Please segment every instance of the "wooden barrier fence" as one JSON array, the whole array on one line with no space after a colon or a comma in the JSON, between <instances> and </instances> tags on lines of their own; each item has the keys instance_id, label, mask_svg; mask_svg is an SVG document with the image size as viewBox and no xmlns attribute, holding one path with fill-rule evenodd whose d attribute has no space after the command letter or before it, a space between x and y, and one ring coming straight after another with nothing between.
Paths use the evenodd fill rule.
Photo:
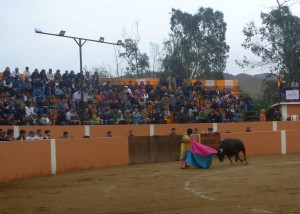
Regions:
<instances>
[{"instance_id":1,"label":"wooden barrier fence","mask_svg":"<svg viewBox=\"0 0 300 214\"><path fill-rule=\"evenodd\" d=\"M2 182L38 176L45 176L77 170L86 169L92 169L141 163L149 163L167 161L175 161L179 159L179 152L181 137L180 135L174 137L157 135L156 127L151 126L136 126L150 129L145 131L148 136L140 136L130 137L124 136L127 131L122 130L123 136L119 137L105 137L77 138L65 140L58 140L22 141L0 142L0 182ZM263 131L259 130L251 132L241 132L221 133L221 139L228 138L239 138L245 143L247 156L259 155L300 154L300 145L298 141L300 137L299 126L299 122L286 122L294 125L292 130L273 130ZM114 132L126 126L115 126ZM187 127L183 126L177 128L184 129ZM98 126L100 131L104 126ZM159 126L159 131L165 127ZM60 126L60 132L62 131Z\"/></svg>"}]
</instances>

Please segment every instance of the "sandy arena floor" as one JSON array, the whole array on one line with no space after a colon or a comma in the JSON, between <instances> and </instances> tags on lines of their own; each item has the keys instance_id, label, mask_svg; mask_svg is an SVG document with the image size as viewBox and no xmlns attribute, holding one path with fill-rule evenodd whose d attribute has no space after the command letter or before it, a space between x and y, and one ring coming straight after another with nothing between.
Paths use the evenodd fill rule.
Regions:
<instances>
[{"instance_id":1,"label":"sandy arena floor","mask_svg":"<svg viewBox=\"0 0 300 214\"><path fill-rule=\"evenodd\" d=\"M249 157L248 165L240 164L231 165L228 159L221 163L215 159L211 168L206 170L192 168L184 170L179 169L179 162L173 162L127 166L88 171L74 172L68 174L36 178L0 184L0 213L10 214L14 213L18 214L45 213L53 214L58 213L98 213L124 214L151 213L160 214L207 213L300 213L300 155Z\"/></svg>"}]
</instances>

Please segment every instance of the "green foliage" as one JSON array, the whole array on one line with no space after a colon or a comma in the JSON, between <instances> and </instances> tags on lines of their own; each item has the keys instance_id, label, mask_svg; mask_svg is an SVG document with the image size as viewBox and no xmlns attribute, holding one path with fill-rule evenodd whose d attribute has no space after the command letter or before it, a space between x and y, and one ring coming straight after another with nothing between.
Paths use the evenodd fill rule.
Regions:
<instances>
[{"instance_id":1,"label":"green foliage","mask_svg":"<svg viewBox=\"0 0 300 214\"><path fill-rule=\"evenodd\" d=\"M244 67L248 66L252 68L262 66L268 65L271 73L282 72L286 81L290 81L294 79L300 80L300 65L299 61L300 57L299 53L300 49L300 18L291 14L289 7L285 5L288 1L284 1L283 5L278 3L278 7L272 10L268 13L261 13L262 26L259 28L255 26L254 22L250 22L243 30L245 38L242 47L250 51L259 58L259 61L252 61L246 57L241 61L235 61L239 66Z\"/></svg>"},{"instance_id":2,"label":"green foliage","mask_svg":"<svg viewBox=\"0 0 300 214\"><path fill-rule=\"evenodd\" d=\"M273 104L277 102L278 102L279 98L279 89L276 80L272 80L266 79L262 81L262 95L264 100L268 103Z\"/></svg>"},{"instance_id":3,"label":"green foliage","mask_svg":"<svg viewBox=\"0 0 300 214\"><path fill-rule=\"evenodd\" d=\"M170 38L164 43L164 47L166 54L163 63L163 68L166 73L181 74L185 78L198 78L205 77L211 79L216 78L223 79L223 72L226 66L226 61L228 57L229 47L226 43L225 35L226 31L226 24L224 21L223 13L218 11L214 11L210 8L205 8L201 7L196 14L193 15L179 10L172 9L171 24L171 31Z\"/></svg>"},{"instance_id":4,"label":"green foliage","mask_svg":"<svg viewBox=\"0 0 300 214\"><path fill-rule=\"evenodd\" d=\"M146 53L141 53L138 47L138 42L132 39L128 38L127 40L126 38L123 44L123 47L125 51L125 52L120 53L120 57L124 58L126 60L129 67L130 71L131 74L135 74L138 76L149 67L149 58Z\"/></svg>"}]
</instances>

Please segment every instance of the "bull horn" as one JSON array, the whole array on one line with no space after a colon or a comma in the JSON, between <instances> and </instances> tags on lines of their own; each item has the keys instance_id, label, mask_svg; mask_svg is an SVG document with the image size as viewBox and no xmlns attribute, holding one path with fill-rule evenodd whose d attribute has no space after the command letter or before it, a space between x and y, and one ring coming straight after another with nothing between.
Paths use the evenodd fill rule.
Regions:
<instances>
[{"instance_id":1,"label":"bull horn","mask_svg":"<svg viewBox=\"0 0 300 214\"><path fill-rule=\"evenodd\" d=\"M220 153L224 152L223 151L223 149L219 149Z\"/></svg>"}]
</instances>

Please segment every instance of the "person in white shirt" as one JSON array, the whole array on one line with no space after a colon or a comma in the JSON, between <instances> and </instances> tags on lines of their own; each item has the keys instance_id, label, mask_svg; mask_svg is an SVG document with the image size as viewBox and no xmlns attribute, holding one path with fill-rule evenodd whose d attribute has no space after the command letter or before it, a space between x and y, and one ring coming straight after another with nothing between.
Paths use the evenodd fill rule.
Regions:
<instances>
[{"instance_id":1,"label":"person in white shirt","mask_svg":"<svg viewBox=\"0 0 300 214\"><path fill-rule=\"evenodd\" d=\"M39 128L36 132L36 135L34 136L34 140L42 140L43 139L42 132Z\"/></svg>"},{"instance_id":2,"label":"person in white shirt","mask_svg":"<svg viewBox=\"0 0 300 214\"><path fill-rule=\"evenodd\" d=\"M31 78L31 74L29 70L29 67L27 67L26 67L24 72L23 70L23 77L24 79L29 78L30 79Z\"/></svg>"},{"instance_id":3,"label":"person in white shirt","mask_svg":"<svg viewBox=\"0 0 300 214\"><path fill-rule=\"evenodd\" d=\"M14 71L13 71L11 75L14 79L15 78L20 76L19 70L20 69L16 67Z\"/></svg>"},{"instance_id":4,"label":"person in white shirt","mask_svg":"<svg viewBox=\"0 0 300 214\"><path fill-rule=\"evenodd\" d=\"M35 110L31 103L29 105L28 103L25 107L25 115L29 116L36 115Z\"/></svg>"},{"instance_id":5,"label":"person in white shirt","mask_svg":"<svg viewBox=\"0 0 300 214\"><path fill-rule=\"evenodd\" d=\"M131 95L132 94L132 90L127 86L125 86L125 93L129 93Z\"/></svg>"},{"instance_id":6,"label":"person in white shirt","mask_svg":"<svg viewBox=\"0 0 300 214\"><path fill-rule=\"evenodd\" d=\"M41 119L40 117L39 124L42 125L51 125L51 121L50 120L47 116L46 114L42 114Z\"/></svg>"},{"instance_id":7,"label":"person in white shirt","mask_svg":"<svg viewBox=\"0 0 300 214\"><path fill-rule=\"evenodd\" d=\"M33 131L29 131L28 136L27 135L26 140L35 140L34 137L34 132Z\"/></svg>"},{"instance_id":8,"label":"person in white shirt","mask_svg":"<svg viewBox=\"0 0 300 214\"><path fill-rule=\"evenodd\" d=\"M79 88L73 95L73 101L75 102L77 100L81 100L81 92Z\"/></svg>"},{"instance_id":9,"label":"person in white shirt","mask_svg":"<svg viewBox=\"0 0 300 214\"><path fill-rule=\"evenodd\" d=\"M48 80L52 82L53 80L54 82L54 76L52 72L52 69L49 69L48 73L46 75Z\"/></svg>"}]
</instances>

